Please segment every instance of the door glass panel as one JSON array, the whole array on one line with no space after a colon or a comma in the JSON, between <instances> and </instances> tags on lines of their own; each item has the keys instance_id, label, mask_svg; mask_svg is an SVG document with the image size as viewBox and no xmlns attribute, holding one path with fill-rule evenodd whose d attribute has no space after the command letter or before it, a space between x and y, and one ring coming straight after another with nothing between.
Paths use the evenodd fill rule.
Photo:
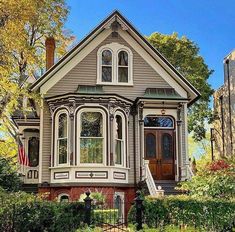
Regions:
<instances>
[{"instance_id":1,"label":"door glass panel","mask_svg":"<svg viewBox=\"0 0 235 232\"><path fill-rule=\"evenodd\" d=\"M173 128L174 125L173 122L172 118L168 117L150 116L146 116L144 119L144 126L147 127L152 127L169 128Z\"/></svg>"},{"instance_id":2,"label":"door glass panel","mask_svg":"<svg viewBox=\"0 0 235 232\"><path fill-rule=\"evenodd\" d=\"M162 155L163 159L170 159L174 158L171 156L173 156L172 147L173 147L172 140L172 136L169 134L166 133L162 135Z\"/></svg>"},{"instance_id":3,"label":"door glass panel","mask_svg":"<svg viewBox=\"0 0 235 232\"><path fill-rule=\"evenodd\" d=\"M155 158L156 156L156 138L154 134L150 133L149 132L146 136L146 158Z\"/></svg>"}]
</instances>

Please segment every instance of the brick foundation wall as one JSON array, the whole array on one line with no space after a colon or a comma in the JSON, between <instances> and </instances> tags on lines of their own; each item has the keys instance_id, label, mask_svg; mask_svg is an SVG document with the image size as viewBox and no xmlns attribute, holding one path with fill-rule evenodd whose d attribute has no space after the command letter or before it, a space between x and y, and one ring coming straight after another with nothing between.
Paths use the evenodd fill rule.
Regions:
<instances>
[{"instance_id":1,"label":"brick foundation wall","mask_svg":"<svg viewBox=\"0 0 235 232\"><path fill-rule=\"evenodd\" d=\"M107 203L108 202L112 202L113 201L115 192L124 192L125 200L124 198L125 204L125 214L126 216L133 202L134 202L135 194L135 189L132 187L99 187L101 186L93 187L83 187L81 186L77 187L78 186L70 187L39 187L39 191L38 189L39 194L43 194L47 200L56 200L60 194L65 194L69 195L69 200L71 201L75 201L79 200L81 194L83 194L88 191L93 192L99 192L103 194L106 198Z\"/></svg>"}]
</instances>

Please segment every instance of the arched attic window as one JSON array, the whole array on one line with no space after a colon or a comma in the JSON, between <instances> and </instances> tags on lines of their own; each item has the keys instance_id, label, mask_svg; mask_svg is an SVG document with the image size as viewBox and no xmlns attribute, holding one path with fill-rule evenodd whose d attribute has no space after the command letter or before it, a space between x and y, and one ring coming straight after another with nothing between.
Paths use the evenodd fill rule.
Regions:
<instances>
[{"instance_id":1,"label":"arched attic window","mask_svg":"<svg viewBox=\"0 0 235 232\"><path fill-rule=\"evenodd\" d=\"M102 82L112 82L112 62L113 64L112 57L112 52L110 50L106 49L104 51L103 49L102 56L102 70L101 68L102 76Z\"/></svg>"},{"instance_id":2,"label":"arched attic window","mask_svg":"<svg viewBox=\"0 0 235 232\"><path fill-rule=\"evenodd\" d=\"M118 82L124 83L128 83L129 77L129 57L127 52L123 50L121 50L120 52L119 50L118 57Z\"/></svg>"}]
</instances>

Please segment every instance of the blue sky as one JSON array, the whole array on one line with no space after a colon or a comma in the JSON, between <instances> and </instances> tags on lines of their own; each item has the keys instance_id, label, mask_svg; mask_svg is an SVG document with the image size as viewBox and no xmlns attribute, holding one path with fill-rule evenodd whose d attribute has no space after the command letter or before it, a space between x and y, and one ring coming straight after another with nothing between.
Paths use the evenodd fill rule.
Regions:
<instances>
[{"instance_id":1,"label":"blue sky","mask_svg":"<svg viewBox=\"0 0 235 232\"><path fill-rule=\"evenodd\" d=\"M66 27L71 30L78 40L82 38L87 34L101 21L117 8L143 35L149 35L155 31L166 34L170 34L173 32L178 32L180 36L185 35L196 43L200 48L200 53L204 58L209 67L215 71L210 77L209 81L213 88L217 88L223 84L223 58L234 49L235 45L234 41L235 35L235 0L147 0L78 0L66 0L70 8L70 13Z\"/></svg>"}]
</instances>

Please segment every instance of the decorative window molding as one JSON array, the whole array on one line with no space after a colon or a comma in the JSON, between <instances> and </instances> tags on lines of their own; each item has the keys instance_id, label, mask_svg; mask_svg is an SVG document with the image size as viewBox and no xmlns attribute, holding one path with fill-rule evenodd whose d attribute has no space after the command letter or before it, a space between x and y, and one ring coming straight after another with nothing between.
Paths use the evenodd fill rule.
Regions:
<instances>
[{"instance_id":1,"label":"decorative window molding","mask_svg":"<svg viewBox=\"0 0 235 232\"><path fill-rule=\"evenodd\" d=\"M126 134L126 119L123 113L119 111L116 111L114 115L114 137L113 135L114 141L114 146L115 162L115 166L125 166L126 160L126 139L127 141Z\"/></svg>"},{"instance_id":2,"label":"decorative window molding","mask_svg":"<svg viewBox=\"0 0 235 232\"><path fill-rule=\"evenodd\" d=\"M63 193L62 193L58 195L58 202L62 202L60 203L65 202L69 202L69 194Z\"/></svg>"},{"instance_id":3,"label":"decorative window molding","mask_svg":"<svg viewBox=\"0 0 235 232\"><path fill-rule=\"evenodd\" d=\"M121 44L112 42L114 43L111 43L100 47L97 53L97 84L108 85L117 85L132 86L133 84L133 54L130 48L127 47ZM111 59L108 55L112 55ZM112 78L110 78L110 75L112 75ZM107 56L104 56L105 53ZM111 80L112 81L107 81L107 80Z\"/></svg>"},{"instance_id":4,"label":"decorative window molding","mask_svg":"<svg viewBox=\"0 0 235 232\"><path fill-rule=\"evenodd\" d=\"M54 126L55 130L54 129L55 135L54 142L55 162L54 162L56 166L65 166L69 165L69 125L70 123L69 118L69 114L67 110L63 109L58 111L55 116L55 122Z\"/></svg>"},{"instance_id":5,"label":"decorative window molding","mask_svg":"<svg viewBox=\"0 0 235 232\"><path fill-rule=\"evenodd\" d=\"M96 108L83 108L78 111L77 118L77 155L78 155L77 159L80 166L104 166L106 163L107 136L106 130L107 124L107 118L104 110Z\"/></svg>"}]
</instances>

